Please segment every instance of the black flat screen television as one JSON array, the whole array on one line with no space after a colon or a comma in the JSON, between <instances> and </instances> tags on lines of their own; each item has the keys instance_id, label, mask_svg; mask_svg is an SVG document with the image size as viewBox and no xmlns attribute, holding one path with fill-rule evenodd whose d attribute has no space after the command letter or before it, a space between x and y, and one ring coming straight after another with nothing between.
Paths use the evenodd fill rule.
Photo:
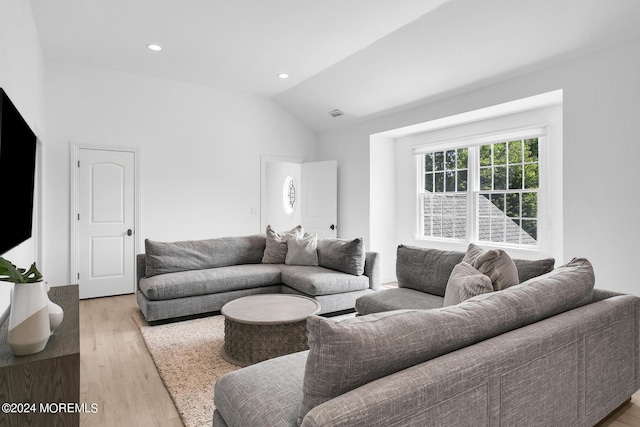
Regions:
<instances>
[{"instance_id":1,"label":"black flat screen television","mask_svg":"<svg viewBox=\"0 0 640 427\"><path fill-rule=\"evenodd\" d=\"M36 160L36 149L37 143L35 135L2 88L0 88L0 183L2 190L2 230L0 234L0 254L3 254L31 237L32 233L34 191Z\"/></svg>"}]
</instances>

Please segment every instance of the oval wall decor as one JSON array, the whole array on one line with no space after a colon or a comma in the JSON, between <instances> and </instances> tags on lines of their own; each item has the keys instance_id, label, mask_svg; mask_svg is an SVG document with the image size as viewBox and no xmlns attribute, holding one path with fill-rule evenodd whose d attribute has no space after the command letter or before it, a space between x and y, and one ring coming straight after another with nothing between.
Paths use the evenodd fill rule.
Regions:
<instances>
[{"instance_id":1,"label":"oval wall decor","mask_svg":"<svg viewBox=\"0 0 640 427\"><path fill-rule=\"evenodd\" d=\"M284 181L283 190L283 205L284 211L286 215L292 215L295 210L296 205L297 201L297 193L296 182L292 176L287 176Z\"/></svg>"}]
</instances>

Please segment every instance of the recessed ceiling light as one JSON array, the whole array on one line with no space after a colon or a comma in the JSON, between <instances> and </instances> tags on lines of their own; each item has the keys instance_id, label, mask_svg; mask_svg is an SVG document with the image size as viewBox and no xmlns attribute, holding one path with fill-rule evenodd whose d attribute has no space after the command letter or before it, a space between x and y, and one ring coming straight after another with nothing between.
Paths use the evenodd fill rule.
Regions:
<instances>
[{"instance_id":1,"label":"recessed ceiling light","mask_svg":"<svg viewBox=\"0 0 640 427\"><path fill-rule=\"evenodd\" d=\"M148 43L147 48L153 51L161 51L162 49L163 48L159 45L155 44L149 44Z\"/></svg>"},{"instance_id":2,"label":"recessed ceiling light","mask_svg":"<svg viewBox=\"0 0 640 427\"><path fill-rule=\"evenodd\" d=\"M276 76L281 79L286 79L290 77L290 75L286 73L281 73Z\"/></svg>"}]
</instances>

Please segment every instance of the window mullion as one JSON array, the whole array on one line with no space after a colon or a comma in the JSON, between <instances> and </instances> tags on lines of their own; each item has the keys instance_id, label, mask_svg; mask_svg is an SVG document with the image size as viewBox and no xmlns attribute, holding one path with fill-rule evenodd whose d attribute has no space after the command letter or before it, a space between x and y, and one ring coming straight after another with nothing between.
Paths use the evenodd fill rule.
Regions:
<instances>
[{"instance_id":1,"label":"window mullion","mask_svg":"<svg viewBox=\"0 0 640 427\"><path fill-rule=\"evenodd\" d=\"M426 194L425 193L425 164L424 155L418 155L416 165L418 171L416 183L418 191L417 192L417 204L418 220L416 224L417 230L417 236L425 237L424 229L425 227L425 218L424 206Z\"/></svg>"},{"instance_id":2,"label":"window mullion","mask_svg":"<svg viewBox=\"0 0 640 427\"><path fill-rule=\"evenodd\" d=\"M477 240L477 196L479 189L479 146L473 146L468 148L468 177L467 200L467 231L468 229L467 240L470 242Z\"/></svg>"},{"instance_id":3,"label":"window mullion","mask_svg":"<svg viewBox=\"0 0 640 427\"><path fill-rule=\"evenodd\" d=\"M547 247L547 232L550 226L542 227L540 221L541 218L548 218L548 204L547 204L549 195L547 177L547 167L550 163L547 163L547 136L545 135L538 138L538 187L536 190L538 204L537 207L537 213L538 246Z\"/></svg>"}]
</instances>

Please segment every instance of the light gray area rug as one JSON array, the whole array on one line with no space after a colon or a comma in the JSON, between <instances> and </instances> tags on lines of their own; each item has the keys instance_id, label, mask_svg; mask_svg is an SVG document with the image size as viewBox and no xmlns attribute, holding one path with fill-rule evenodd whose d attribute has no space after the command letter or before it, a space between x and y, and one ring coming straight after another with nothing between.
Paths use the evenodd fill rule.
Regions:
<instances>
[{"instance_id":1,"label":"light gray area rug","mask_svg":"<svg viewBox=\"0 0 640 427\"><path fill-rule=\"evenodd\" d=\"M229 372L240 368L227 362L219 355L224 342L224 318L220 315L154 326L149 326L140 312L131 316L138 327L149 352L185 426L186 427L211 427L214 408L213 400L215 384L220 377ZM356 316L355 314L347 314L331 318L337 321Z\"/></svg>"},{"instance_id":2,"label":"light gray area rug","mask_svg":"<svg viewBox=\"0 0 640 427\"><path fill-rule=\"evenodd\" d=\"M186 427L208 427L212 426L214 385L222 375L240 368L225 361L219 354L224 341L224 319L221 315L154 326L149 326L140 313L132 317L140 331L148 350L185 426Z\"/></svg>"}]
</instances>

